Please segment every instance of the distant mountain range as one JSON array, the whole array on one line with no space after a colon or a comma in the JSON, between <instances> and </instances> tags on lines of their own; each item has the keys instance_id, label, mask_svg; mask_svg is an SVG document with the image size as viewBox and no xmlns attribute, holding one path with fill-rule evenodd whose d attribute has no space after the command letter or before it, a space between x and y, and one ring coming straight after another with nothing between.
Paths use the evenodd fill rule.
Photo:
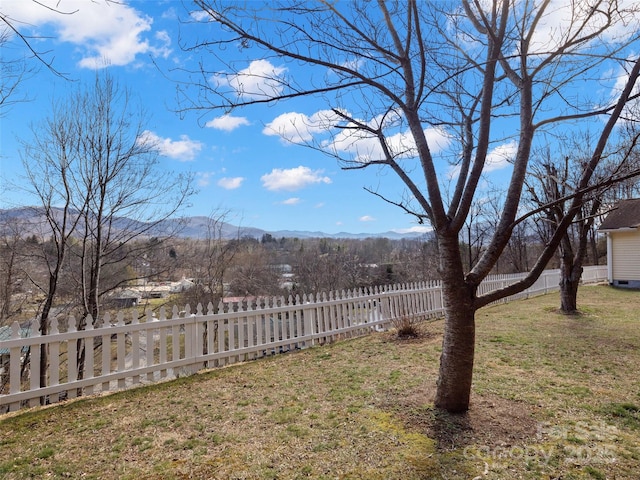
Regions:
<instances>
[{"instance_id":1,"label":"distant mountain range","mask_svg":"<svg viewBox=\"0 0 640 480\"><path fill-rule=\"evenodd\" d=\"M278 239L283 237L292 238L341 238L348 239L387 238L393 240L422 238L425 234L413 232L407 233L400 233L392 231L377 233L352 233L342 232L333 234L317 231L308 231L286 230L269 231L251 227L236 226L225 222L220 222L216 227L216 237L218 233L222 238L229 239L241 237L250 237L260 239L264 234L269 234ZM210 219L205 216L194 216L181 219L169 219L151 227L149 224L126 218L117 218L113 225L118 229L143 232L149 237L161 237L166 236L173 232L177 232L177 237L198 239L207 238L210 234ZM0 233L5 234L10 228L11 221L20 225L20 235L25 237L40 233L42 226L46 225L46 219L42 208L33 207L21 207L9 209L0 209ZM61 215L61 209L54 209L56 215Z\"/></svg>"}]
</instances>

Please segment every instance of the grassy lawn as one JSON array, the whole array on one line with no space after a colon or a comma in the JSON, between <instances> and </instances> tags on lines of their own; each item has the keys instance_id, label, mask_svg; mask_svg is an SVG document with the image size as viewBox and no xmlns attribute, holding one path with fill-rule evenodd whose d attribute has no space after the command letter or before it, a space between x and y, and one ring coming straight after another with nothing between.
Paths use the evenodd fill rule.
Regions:
<instances>
[{"instance_id":1,"label":"grassy lawn","mask_svg":"<svg viewBox=\"0 0 640 480\"><path fill-rule=\"evenodd\" d=\"M432 401L437 374L442 328L442 321L422 325L422 338L399 341L389 332L207 372L149 387L0 416L0 478L234 479L598 479L638 479L640 467L640 292L614 290L605 286L581 288L579 303L582 315L568 317L557 314L558 295L550 295L484 309L478 312L477 354L471 410L465 416L452 416L434 410Z\"/></svg>"}]
</instances>

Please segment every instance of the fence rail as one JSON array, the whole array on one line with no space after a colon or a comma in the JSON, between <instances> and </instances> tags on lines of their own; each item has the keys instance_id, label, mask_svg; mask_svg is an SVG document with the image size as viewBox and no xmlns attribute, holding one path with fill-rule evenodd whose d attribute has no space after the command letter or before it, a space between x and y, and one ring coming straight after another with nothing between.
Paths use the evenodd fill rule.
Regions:
<instances>
[{"instance_id":1,"label":"fence rail","mask_svg":"<svg viewBox=\"0 0 640 480\"><path fill-rule=\"evenodd\" d=\"M27 329L14 321L7 340L0 340L0 413L74 397L118 390L145 383L192 374L204 368L217 367L354 336L366 335L373 330L385 330L398 318L409 316L415 318L437 318L443 315L442 289L439 282L370 288L304 297L259 299L255 302L219 304L217 310L210 303L205 311L200 304L193 314L188 306L181 313L175 306L170 314L163 308L156 319L150 310L141 319L136 310L125 316L121 311L114 319L107 314L97 323L88 318L86 330L77 330L75 318L51 319L50 335L40 336L37 321ZM502 301L509 301L558 290L559 270L545 271L531 288ZM524 274L491 276L481 284L479 293L485 293L508 285L522 278ZM603 267L586 267L582 277L583 283L594 283L606 280L607 268ZM46 372L41 376L40 363L42 352L46 352L48 359Z\"/></svg>"}]
</instances>

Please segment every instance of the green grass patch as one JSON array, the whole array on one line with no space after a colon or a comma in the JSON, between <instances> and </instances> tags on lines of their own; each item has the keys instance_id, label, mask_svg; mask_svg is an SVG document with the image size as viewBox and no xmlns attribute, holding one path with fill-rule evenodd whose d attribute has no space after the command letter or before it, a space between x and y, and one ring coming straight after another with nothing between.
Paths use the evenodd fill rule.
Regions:
<instances>
[{"instance_id":1,"label":"green grass patch","mask_svg":"<svg viewBox=\"0 0 640 480\"><path fill-rule=\"evenodd\" d=\"M635 429L640 429L640 408L638 405L631 403L613 403L604 407L603 411L627 427Z\"/></svg>"}]
</instances>

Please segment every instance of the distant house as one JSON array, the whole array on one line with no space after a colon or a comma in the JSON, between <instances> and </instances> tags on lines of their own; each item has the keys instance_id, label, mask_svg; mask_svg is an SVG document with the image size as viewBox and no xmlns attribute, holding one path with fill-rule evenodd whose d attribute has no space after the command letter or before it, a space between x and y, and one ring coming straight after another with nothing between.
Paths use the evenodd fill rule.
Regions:
<instances>
[{"instance_id":1,"label":"distant house","mask_svg":"<svg viewBox=\"0 0 640 480\"><path fill-rule=\"evenodd\" d=\"M112 298L112 302L116 308L128 308L136 306L140 303L141 296L138 292L131 290L124 290Z\"/></svg>"},{"instance_id":2,"label":"distant house","mask_svg":"<svg viewBox=\"0 0 640 480\"><path fill-rule=\"evenodd\" d=\"M608 280L611 285L632 288L640 288L640 199L621 200L608 215L600 226L599 231L606 234L607 244Z\"/></svg>"},{"instance_id":3,"label":"distant house","mask_svg":"<svg viewBox=\"0 0 640 480\"><path fill-rule=\"evenodd\" d=\"M170 293L179 293L184 292L194 287L195 286L195 282L191 280L183 278L181 281L172 283L170 287Z\"/></svg>"}]
</instances>

